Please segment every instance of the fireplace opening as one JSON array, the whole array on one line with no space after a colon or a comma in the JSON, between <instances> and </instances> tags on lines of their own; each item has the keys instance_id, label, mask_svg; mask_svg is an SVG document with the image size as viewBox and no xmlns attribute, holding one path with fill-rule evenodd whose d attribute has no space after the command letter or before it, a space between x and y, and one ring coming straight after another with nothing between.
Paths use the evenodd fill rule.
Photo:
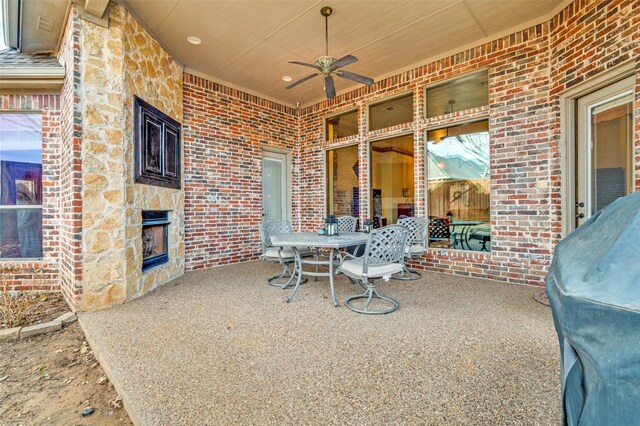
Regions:
<instances>
[{"instance_id":1,"label":"fireplace opening","mask_svg":"<svg viewBox=\"0 0 640 426\"><path fill-rule=\"evenodd\" d=\"M154 267L168 262L168 225L170 224L167 211L142 211L142 247L143 257L142 270L144 271Z\"/></svg>"}]
</instances>

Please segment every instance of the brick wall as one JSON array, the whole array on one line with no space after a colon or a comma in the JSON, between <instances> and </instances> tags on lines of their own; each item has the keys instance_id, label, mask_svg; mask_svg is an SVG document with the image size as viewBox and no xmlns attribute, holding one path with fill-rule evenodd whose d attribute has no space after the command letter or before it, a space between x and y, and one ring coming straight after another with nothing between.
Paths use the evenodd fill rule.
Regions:
<instances>
[{"instance_id":1,"label":"brick wall","mask_svg":"<svg viewBox=\"0 0 640 426\"><path fill-rule=\"evenodd\" d=\"M311 229L320 225L324 211L322 179L324 149L356 142L360 148L360 169L361 212L365 216L369 209L369 139L409 133L414 134L416 206L418 216L426 213L427 200L424 184L424 130L453 122L488 116L490 124L492 254L444 250L430 250L415 266L427 269L501 280L515 283L542 284L555 246L561 237L559 93L624 61L640 58L640 3L632 1L579 1L570 5L551 21L377 82L370 88L365 87L300 110L300 165L306 174L298 176L299 186L295 197L303 228ZM489 107L456 113L429 120L424 118L424 86L482 68L489 69ZM368 133L368 103L408 91L414 93L414 118L412 123ZM324 142L322 122L325 116L354 108L359 108L359 135L331 142ZM640 84L636 84L636 125L635 138L636 189L640 187ZM636 59L636 80L640 81L640 60Z\"/></svg>"},{"instance_id":2,"label":"brick wall","mask_svg":"<svg viewBox=\"0 0 640 426\"><path fill-rule=\"evenodd\" d=\"M370 88L364 87L295 112L281 107L276 114L270 103L189 75L185 76L185 149L187 270L255 258L258 246L256 229L261 203L259 147L263 145L286 146L294 151L293 200L293 219L295 229L308 230L321 226L325 208L324 175L325 149L358 144L360 160L360 202L361 220L369 216L369 140L376 138L413 134L415 155L414 176L416 215L426 216L428 202L425 183L425 129L488 116L490 125L492 253L482 253L432 249L414 265L421 268L517 283L540 285L550 263L554 246L561 237L560 195L559 116L558 94L566 88L626 60L640 57L639 3L632 1L579 1L570 5L552 20L377 82ZM480 69L489 70L489 105L430 119L424 117L424 86ZM414 92L414 115L412 123L368 132L368 104L407 92ZM328 142L324 140L323 127L324 116L358 108L359 131L356 135ZM259 132L266 128L276 129L294 113L297 117L297 145L295 135L280 132L274 137L261 139ZM636 102L636 186L640 188L640 104ZM262 105L271 121L254 123L255 104ZM234 92L235 96L223 96L219 92Z\"/></svg>"},{"instance_id":3,"label":"brick wall","mask_svg":"<svg viewBox=\"0 0 640 426\"><path fill-rule=\"evenodd\" d=\"M636 89L635 102L635 156L635 189L640 191L640 2L632 0L592 1L579 0L572 3L551 20L550 55L550 74L549 78L552 149L550 154L557 160L561 154L560 142L561 138L559 95L565 90L570 89L624 62L635 62ZM561 234L562 207L561 176L561 161L553 161L550 180L553 242L557 243Z\"/></svg>"},{"instance_id":4,"label":"brick wall","mask_svg":"<svg viewBox=\"0 0 640 426\"><path fill-rule=\"evenodd\" d=\"M82 287L82 169L81 155L82 135L82 124L80 112L80 76L79 72L80 50L80 23L74 8L65 26L62 45L57 60L66 68L65 77L60 97L61 115L60 168L60 197L59 248L60 258L59 278L61 289L68 303L75 308L81 299Z\"/></svg>"},{"instance_id":5,"label":"brick wall","mask_svg":"<svg viewBox=\"0 0 640 426\"><path fill-rule=\"evenodd\" d=\"M293 152L296 144L297 120L293 109L185 73L183 85L184 95L184 156L186 269L190 270L255 259L260 250L258 225L261 221L262 203L262 148L277 148Z\"/></svg>"},{"instance_id":6,"label":"brick wall","mask_svg":"<svg viewBox=\"0 0 640 426\"><path fill-rule=\"evenodd\" d=\"M362 88L302 110L300 116L301 139L300 152L301 168L309 173L300 177L300 209L303 213L301 222L302 228L311 229L320 225L324 213L322 181L324 149L356 141L360 149L360 191L362 219L369 215L369 147L371 139L412 133L414 140L414 176L416 215L425 216L427 205L424 170L426 129L460 120L466 120L488 116L490 121L492 250L491 254L432 249L416 266L434 270L522 283L539 283L550 260L551 248L549 236L548 187L544 184L539 187L539 181L547 182L549 171L547 121L548 107L547 64L548 25L540 25L504 38L491 42L375 83L371 88ZM490 106L455 113L430 119L424 119L424 86L480 69L489 69ZM371 132L368 131L368 103L411 91L415 100L413 122ZM324 116L356 106L359 110L360 122L358 135L331 142L324 142L323 122Z\"/></svg>"},{"instance_id":7,"label":"brick wall","mask_svg":"<svg viewBox=\"0 0 640 426\"><path fill-rule=\"evenodd\" d=\"M9 290L22 291L26 290L35 291L54 291L59 289L58 280L59 250L59 233L58 228L60 209L60 161L60 134L61 130L60 97L56 95L0 95L0 112L14 111L37 112L41 113L42 119L42 219L43 256L41 260L33 261L11 260L3 260L0 264L0 273L2 277L2 283L8 284Z\"/></svg>"}]
</instances>

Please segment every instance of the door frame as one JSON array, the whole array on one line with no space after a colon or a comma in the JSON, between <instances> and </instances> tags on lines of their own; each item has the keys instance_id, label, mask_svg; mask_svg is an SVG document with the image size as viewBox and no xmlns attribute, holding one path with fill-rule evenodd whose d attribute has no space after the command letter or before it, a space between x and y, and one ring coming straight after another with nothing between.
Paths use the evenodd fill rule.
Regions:
<instances>
[{"instance_id":1,"label":"door frame","mask_svg":"<svg viewBox=\"0 0 640 426\"><path fill-rule=\"evenodd\" d=\"M559 94L560 114L560 139L559 146L561 177L561 237L563 238L575 229L576 177L576 159L577 99L626 78L635 75L635 61L629 61L602 73Z\"/></svg>"},{"instance_id":2,"label":"door frame","mask_svg":"<svg viewBox=\"0 0 640 426\"><path fill-rule=\"evenodd\" d=\"M584 208L585 218L575 221L577 222L588 220L594 205L593 195L591 189L594 171L592 165L595 146L582 146L583 143L591 144L593 137L589 114L591 109L610 101L628 96L630 91L635 100L635 76L630 76L615 82L582 97L577 100L577 111L576 118L577 122L576 131L579 137L576 144L577 154L577 163L576 170L586 166L585 174L582 178L578 175L576 181L576 192L579 196L582 190L583 198L578 197L578 201L582 201L586 204ZM624 184L626 191L630 190L630 182L634 180L634 162L633 149L632 152L627 152L628 157L626 166L630 175L626 176ZM631 148L633 144L633 130L632 137Z\"/></svg>"},{"instance_id":3,"label":"door frame","mask_svg":"<svg viewBox=\"0 0 640 426\"><path fill-rule=\"evenodd\" d=\"M281 155L285 157L285 172L283 177L285 178L285 192L284 196L286 197L285 208L285 217L287 221L292 221L292 154L290 150L271 147L263 147L261 153L261 175L260 173L262 191L261 194L261 205L262 213L264 213L264 201L263 196L264 192L263 167L265 155L267 158L271 154Z\"/></svg>"}]
</instances>

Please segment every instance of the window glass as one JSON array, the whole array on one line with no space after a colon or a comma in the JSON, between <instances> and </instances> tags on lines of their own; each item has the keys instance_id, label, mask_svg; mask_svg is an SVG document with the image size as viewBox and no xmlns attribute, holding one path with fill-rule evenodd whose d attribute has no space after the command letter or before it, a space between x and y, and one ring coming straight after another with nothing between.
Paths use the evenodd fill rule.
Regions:
<instances>
[{"instance_id":1,"label":"window glass","mask_svg":"<svg viewBox=\"0 0 640 426\"><path fill-rule=\"evenodd\" d=\"M369 113L369 119L370 123L369 130L377 130L405 123L409 123L413 121L413 93L404 96L384 101L370 106Z\"/></svg>"},{"instance_id":2,"label":"window glass","mask_svg":"<svg viewBox=\"0 0 640 426\"><path fill-rule=\"evenodd\" d=\"M488 105L488 73L487 70L458 78L433 87L427 88L426 93L426 98L427 118L435 117L482 106Z\"/></svg>"},{"instance_id":3,"label":"window glass","mask_svg":"<svg viewBox=\"0 0 640 426\"><path fill-rule=\"evenodd\" d=\"M482 121L435 130L427 132L427 173L428 207L430 223L429 245L433 247L450 248L475 251L490 251L491 243L490 220L490 194L489 190L490 178L489 143L488 121Z\"/></svg>"},{"instance_id":4,"label":"window glass","mask_svg":"<svg viewBox=\"0 0 640 426\"><path fill-rule=\"evenodd\" d=\"M336 216L351 215L349 216L359 217L359 167L358 146L354 145L346 147L328 150L326 156L326 167L327 209L327 214L332 214Z\"/></svg>"},{"instance_id":5,"label":"window glass","mask_svg":"<svg viewBox=\"0 0 640 426\"><path fill-rule=\"evenodd\" d=\"M374 227L379 227L395 223L400 216L414 216L414 158L413 135L407 135L371 142L371 210Z\"/></svg>"},{"instance_id":6,"label":"window glass","mask_svg":"<svg viewBox=\"0 0 640 426\"><path fill-rule=\"evenodd\" d=\"M354 110L342 114L326 118L326 140L329 141L358 134L358 110Z\"/></svg>"},{"instance_id":7,"label":"window glass","mask_svg":"<svg viewBox=\"0 0 640 426\"><path fill-rule=\"evenodd\" d=\"M42 144L41 115L32 113L2 113L0 117L0 258L38 258L42 256Z\"/></svg>"}]
</instances>

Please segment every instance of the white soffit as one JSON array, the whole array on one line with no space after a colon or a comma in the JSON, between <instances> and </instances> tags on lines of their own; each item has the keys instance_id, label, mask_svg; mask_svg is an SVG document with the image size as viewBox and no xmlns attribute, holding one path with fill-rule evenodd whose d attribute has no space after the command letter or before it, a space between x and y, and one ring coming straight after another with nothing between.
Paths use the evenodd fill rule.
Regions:
<instances>
[{"instance_id":1,"label":"white soffit","mask_svg":"<svg viewBox=\"0 0 640 426\"><path fill-rule=\"evenodd\" d=\"M324 18L319 14L322 6L332 6L335 12L329 19L329 54L338 57L352 53L360 60L344 69L378 79L442 54L503 34L510 29L547 20L551 13L568 4L569 0L426 0L400 1L376 0L286 0L282 1L260 0L121 0L131 11L187 69L223 82L289 105L307 105L324 98L322 78L318 77L286 91L282 76L289 75L295 80L313 72L312 68L289 64L290 59L311 63L324 53ZM350 81L335 77L338 94L360 87ZM202 39L202 44L195 46L187 42L188 35Z\"/></svg>"}]
</instances>

